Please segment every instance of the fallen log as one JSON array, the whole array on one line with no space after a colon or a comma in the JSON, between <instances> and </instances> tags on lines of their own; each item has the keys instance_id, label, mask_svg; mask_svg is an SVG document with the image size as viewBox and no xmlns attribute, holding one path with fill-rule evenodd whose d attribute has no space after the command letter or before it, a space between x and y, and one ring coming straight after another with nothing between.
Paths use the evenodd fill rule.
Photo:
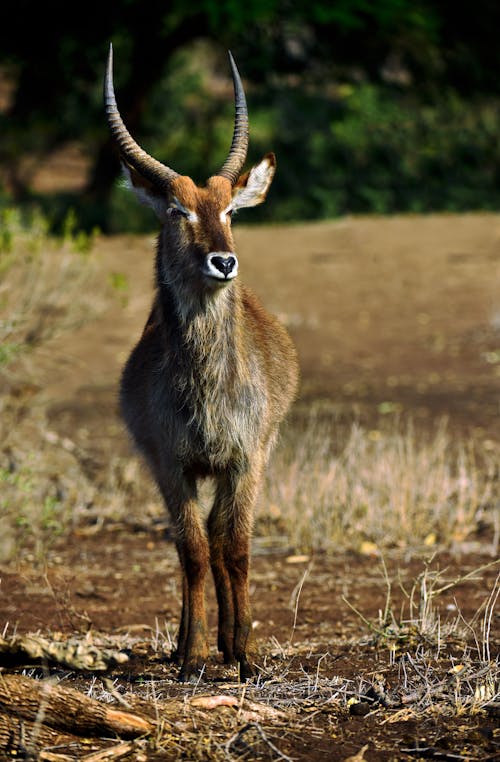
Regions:
<instances>
[{"instance_id":1,"label":"fallen log","mask_svg":"<svg viewBox=\"0 0 500 762\"><path fill-rule=\"evenodd\" d=\"M46 748L69 746L77 740L76 736L62 732L53 728L4 714L0 714L0 757L3 752L14 758L18 755L22 758L21 752L33 751Z\"/></svg>"},{"instance_id":2,"label":"fallen log","mask_svg":"<svg viewBox=\"0 0 500 762\"><path fill-rule=\"evenodd\" d=\"M84 743L81 737L71 734L62 732L50 727L0 714L0 758L3 752L13 759L36 759L40 762L75 762L76 758L84 762L108 762L130 755L134 750L134 742L125 741L106 748L99 748L89 753L84 752L88 747L88 742ZM100 745L102 741L97 740L94 746ZM55 748L59 751L50 751ZM68 750L63 753L61 749Z\"/></svg>"},{"instance_id":3,"label":"fallen log","mask_svg":"<svg viewBox=\"0 0 500 762\"><path fill-rule=\"evenodd\" d=\"M154 727L147 719L109 706L86 696L74 689L55 684L49 680L36 680L18 675L0 673L0 712L15 724L20 719L29 721L58 730L89 737L98 737L102 735L115 735L122 738L132 738L150 733Z\"/></svg>"}]
</instances>

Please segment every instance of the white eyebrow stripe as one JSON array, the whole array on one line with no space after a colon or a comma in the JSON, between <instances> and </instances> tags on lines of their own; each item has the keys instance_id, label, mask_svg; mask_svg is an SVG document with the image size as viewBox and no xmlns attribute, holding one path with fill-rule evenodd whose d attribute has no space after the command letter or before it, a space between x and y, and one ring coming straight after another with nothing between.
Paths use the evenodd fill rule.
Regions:
<instances>
[{"instance_id":1,"label":"white eyebrow stripe","mask_svg":"<svg viewBox=\"0 0 500 762\"><path fill-rule=\"evenodd\" d=\"M232 209L232 203L226 207L220 214L220 219L223 224L227 221L227 216L228 212Z\"/></svg>"},{"instance_id":2,"label":"white eyebrow stripe","mask_svg":"<svg viewBox=\"0 0 500 762\"><path fill-rule=\"evenodd\" d=\"M198 215L194 211L190 210L183 206L179 200L174 195L173 200L175 205L182 213L186 215L187 219L191 222L198 222Z\"/></svg>"}]
</instances>

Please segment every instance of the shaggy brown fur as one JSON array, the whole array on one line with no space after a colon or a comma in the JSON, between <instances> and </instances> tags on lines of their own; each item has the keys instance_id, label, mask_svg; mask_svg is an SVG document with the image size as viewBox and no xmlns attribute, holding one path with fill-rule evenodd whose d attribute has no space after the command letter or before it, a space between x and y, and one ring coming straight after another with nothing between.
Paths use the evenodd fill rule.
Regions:
<instances>
[{"instance_id":1,"label":"shaggy brown fur","mask_svg":"<svg viewBox=\"0 0 500 762\"><path fill-rule=\"evenodd\" d=\"M121 390L122 411L131 434L150 466L175 526L177 547L183 574L183 602L176 657L181 665L180 680L196 680L208 654L204 589L208 567L212 568L219 609L218 646L227 663L238 661L242 679L255 674L250 660L252 622L248 590L249 548L253 507L266 462L280 424L296 392L298 372L295 351L286 330L261 306L256 297L233 277L237 263L231 229L230 208L258 203L264 198L274 172L274 157L270 155L233 187L227 179L218 176L210 178L205 188L198 188L189 177L175 177L166 197L131 171L132 183L155 208L163 223L159 238L156 262L156 298L143 334L124 368ZM215 498L205 526L197 506L197 481L207 476L215 480ZM223 277L209 263L214 254L234 268L228 277Z\"/></svg>"},{"instance_id":2,"label":"shaggy brown fur","mask_svg":"<svg viewBox=\"0 0 500 762\"><path fill-rule=\"evenodd\" d=\"M242 82L233 58L229 53L235 96L235 118L231 149L220 171L202 188L147 154L130 135L119 113L113 88L113 51L110 45L104 83L104 100L108 123L130 181L141 201L153 207L162 223L156 259L156 298L143 334L125 366L121 387L121 408L131 434L148 461L175 525L177 547L183 574L183 601L176 656L181 664L180 680L197 680L208 653L204 589L208 566L212 567L219 608L218 644L226 662L238 661L243 679L254 674L249 658L251 621L248 587L249 547L253 508L262 473L280 423L296 392L298 372L295 352L287 332L262 307L256 298L237 281L238 266L231 230L232 211L261 203L265 198L276 168L273 153L240 177L248 148L248 115ZM206 476L215 480L215 499L205 527L197 507L197 483Z\"/></svg>"}]
</instances>

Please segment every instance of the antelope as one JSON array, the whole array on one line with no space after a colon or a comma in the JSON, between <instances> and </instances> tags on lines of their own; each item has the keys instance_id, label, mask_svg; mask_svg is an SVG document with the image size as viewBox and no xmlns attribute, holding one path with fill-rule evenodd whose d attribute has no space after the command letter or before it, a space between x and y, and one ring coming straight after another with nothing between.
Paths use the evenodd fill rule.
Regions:
<instances>
[{"instance_id":1,"label":"antelope","mask_svg":"<svg viewBox=\"0 0 500 762\"><path fill-rule=\"evenodd\" d=\"M277 436L278 427L296 394L298 375L296 354L289 334L238 279L238 262L231 230L231 214L240 208L254 206L264 201L275 171L276 162L273 153L242 175L248 144L248 114L243 86L233 58L229 52L235 98L235 114L232 144L222 168L201 187L150 156L133 140L119 113L114 93L112 49L110 45L104 85L104 100L111 136L118 149L130 186L141 202L153 207L161 224L156 253L154 302L143 332L123 370L120 392L121 412L134 443L145 458L171 516L182 574L182 606L177 645L172 657L180 665L179 680L186 683L198 680L209 655L204 594L206 577L211 566L218 606L218 648L227 664L237 663L242 681L254 676L252 625L248 577L253 508L267 459ZM205 524L196 498L199 481L208 477L214 481L214 500Z\"/></svg>"}]
</instances>

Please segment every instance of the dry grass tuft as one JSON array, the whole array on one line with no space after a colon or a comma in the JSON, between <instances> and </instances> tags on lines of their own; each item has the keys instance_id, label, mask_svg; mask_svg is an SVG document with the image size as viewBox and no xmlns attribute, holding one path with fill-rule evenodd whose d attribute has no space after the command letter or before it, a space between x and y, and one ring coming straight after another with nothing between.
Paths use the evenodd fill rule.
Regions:
<instances>
[{"instance_id":1,"label":"dry grass tuft","mask_svg":"<svg viewBox=\"0 0 500 762\"><path fill-rule=\"evenodd\" d=\"M444 618L437 604L440 597L446 592L472 579L481 579L481 572L500 563L497 559L451 581L445 580L445 571L433 570L428 563L415 581L410 592L403 589L408 609L406 616L404 605L397 616L395 602L392 597L392 584L383 565L386 582L386 600L377 622L372 623L345 598L347 604L361 619L372 634L362 640L363 645L375 645L389 650L388 672L392 672L392 686L384 675L379 677L360 693L387 708L411 707L412 715L437 709L442 713L458 715L468 712L475 712L497 706L500 698L500 661L498 655L493 656L493 638L491 630L495 609L500 593L500 573L496 577L488 596L469 622L458 610Z\"/></svg>"},{"instance_id":2,"label":"dry grass tuft","mask_svg":"<svg viewBox=\"0 0 500 762\"><path fill-rule=\"evenodd\" d=\"M0 561L10 559L26 541L39 555L58 537L72 527L80 510L91 505L97 487L86 476L72 442L60 439L48 429L44 411L37 402L30 351L57 335L75 328L98 314L110 299L107 286L103 284L98 260L92 251L93 236L75 232L73 215L68 215L61 238L48 236L48 221L35 211L27 221L16 209L3 209L0 216L0 383L3 392L0 399Z\"/></svg>"},{"instance_id":3,"label":"dry grass tuft","mask_svg":"<svg viewBox=\"0 0 500 762\"><path fill-rule=\"evenodd\" d=\"M490 551L494 556L498 550L498 508L500 497L498 474L498 453L471 442L456 442L448 432L445 420L441 421L431 434L416 430L411 422L396 422L370 431L355 423L343 441L340 437L335 423L312 415L303 432L294 431L276 454L268 474L263 503L276 528L284 534L288 546L303 551L332 551L369 548L371 553L385 548L448 545L465 541L481 526L490 526Z\"/></svg>"},{"instance_id":4,"label":"dry grass tuft","mask_svg":"<svg viewBox=\"0 0 500 762\"><path fill-rule=\"evenodd\" d=\"M5 209L1 212L0 226L0 371L6 372L14 359L52 337L75 327L99 312L105 304L105 291L100 280L96 258L92 253L93 237L74 231L74 216L68 214L62 237L57 239L48 235L48 221L41 215L34 212L27 223L17 209Z\"/></svg>"},{"instance_id":5,"label":"dry grass tuft","mask_svg":"<svg viewBox=\"0 0 500 762\"><path fill-rule=\"evenodd\" d=\"M99 469L87 451L67 437L61 437L49 427L43 409L33 406L27 414L24 406L0 397L0 407L4 403L0 425L0 563L26 553L32 562L44 562L47 552L77 527L91 533L100 531L103 527L119 523L138 528L159 530L167 524L166 511L152 489L149 478L136 459L127 459L114 456Z\"/></svg>"}]
</instances>

